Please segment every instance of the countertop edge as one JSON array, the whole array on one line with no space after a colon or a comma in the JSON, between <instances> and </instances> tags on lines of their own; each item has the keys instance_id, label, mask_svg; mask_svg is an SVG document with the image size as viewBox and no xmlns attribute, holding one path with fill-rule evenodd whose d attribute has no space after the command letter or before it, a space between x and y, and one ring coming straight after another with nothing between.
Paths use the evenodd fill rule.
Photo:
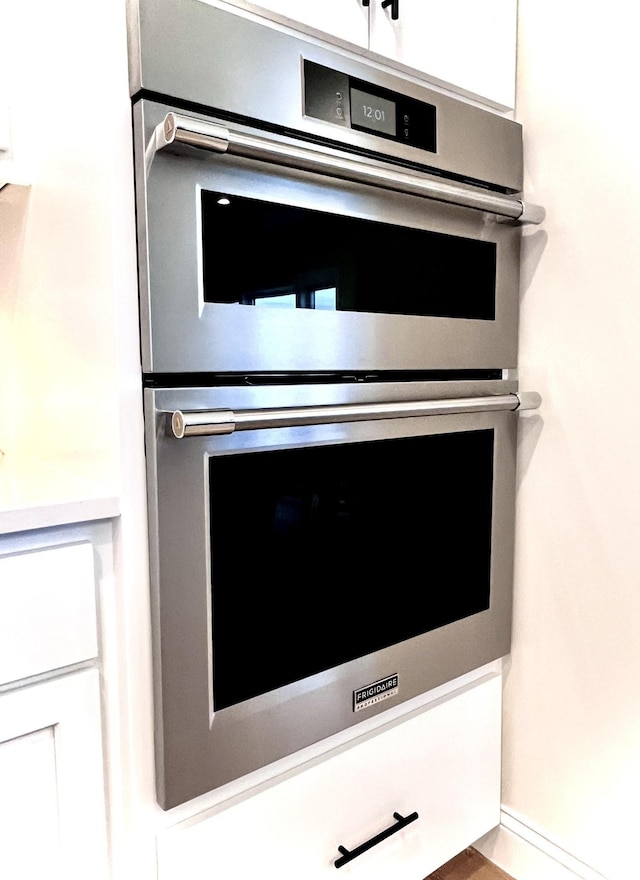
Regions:
<instances>
[{"instance_id":1,"label":"countertop edge","mask_svg":"<svg viewBox=\"0 0 640 880\"><path fill-rule=\"evenodd\" d=\"M116 518L120 513L120 501L118 497L112 496L107 496L48 503L10 510L0 510L0 535L92 521Z\"/></svg>"}]
</instances>

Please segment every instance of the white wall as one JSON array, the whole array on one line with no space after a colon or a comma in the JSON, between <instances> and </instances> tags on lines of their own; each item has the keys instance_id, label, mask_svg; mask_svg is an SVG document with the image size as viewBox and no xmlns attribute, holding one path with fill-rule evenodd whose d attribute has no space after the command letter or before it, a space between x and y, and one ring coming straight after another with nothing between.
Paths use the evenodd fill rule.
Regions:
<instances>
[{"instance_id":1,"label":"white wall","mask_svg":"<svg viewBox=\"0 0 640 880\"><path fill-rule=\"evenodd\" d=\"M611 880L639 875L637 844L640 786L640 423L638 380L640 376L640 125L638 121L638 42L640 15L635 5L619 0L606 3L520 0L517 118L524 124L528 196L548 209L543 229L531 229L525 238L520 361L522 388L541 391L544 401L539 415L522 418L513 654L507 667L503 807L535 844L571 864L578 876L592 877L591 868ZM534 877L524 862L503 859L503 866L520 880ZM504 854L494 839L493 854Z\"/></svg>"},{"instance_id":2,"label":"white wall","mask_svg":"<svg viewBox=\"0 0 640 880\"><path fill-rule=\"evenodd\" d=\"M130 166L130 128L126 52L124 3L33 0L0 1L0 102L10 109L12 157L20 167L20 179L31 182L31 188L5 187L0 194L0 447L11 458L35 459L84 474L97 490L116 495L118 474L115 292L121 289L117 248L123 225L122 195L130 193L131 181L121 170ZM6 155L0 157L0 180L4 178ZM133 229L133 202L126 202ZM30 501L33 487L24 487Z\"/></svg>"}]
</instances>

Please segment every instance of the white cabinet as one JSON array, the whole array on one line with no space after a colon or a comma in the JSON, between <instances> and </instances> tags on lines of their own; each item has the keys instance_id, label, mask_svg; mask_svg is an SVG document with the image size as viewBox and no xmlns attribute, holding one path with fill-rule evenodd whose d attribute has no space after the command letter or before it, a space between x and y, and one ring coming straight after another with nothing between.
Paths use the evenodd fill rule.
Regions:
<instances>
[{"instance_id":1,"label":"white cabinet","mask_svg":"<svg viewBox=\"0 0 640 880\"><path fill-rule=\"evenodd\" d=\"M105 880L108 876L100 676L95 664L98 653L96 606L96 577L93 545L74 532L68 543L46 546L42 543L55 535L35 532L0 537L0 826L3 844L0 848L0 876L12 880L35 880L36 876L66 880Z\"/></svg>"},{"instance_id":2,"label":"white cabinet","mask_svg":"<svg viewBox=\"0 0 640 880\"><path fill-rule=\"evenodd\" d=\"M215 875L230 880L277 876L279 880L329 880L335 876L368 880L420 880L499 823L500 776L501 675L491 675L430 704L387 729L239 803L185 821L158 834L159 880L206 880ZM393 813L406 818L417 812L417 818L340 868L340 875L335 874L335 861L341 857L340 846L351 852L397 823Z\"/></svg>"},{"instance_id":3,"label":"white cabinet","mask_svg":"<svg viewBox=\"0 0 640 880\"><path fill-rule=\"evenodd\" d=\"M500 109L512 109L515 104L515 85L517 0L398 0L398 18L393 20L391 4L383 9L381 0L370 0L368 7L360 0L326 0L322 2L302 3L297 0L231 0L232 4L364 53L380 61L407 71L434 83L480 100Z\"/></svg>"}]
</instances>

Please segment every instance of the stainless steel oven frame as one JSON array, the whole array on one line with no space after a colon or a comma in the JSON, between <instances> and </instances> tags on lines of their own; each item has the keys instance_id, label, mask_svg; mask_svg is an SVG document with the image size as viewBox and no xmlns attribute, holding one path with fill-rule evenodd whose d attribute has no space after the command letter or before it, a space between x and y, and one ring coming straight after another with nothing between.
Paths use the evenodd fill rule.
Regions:
<instances>
[{"instance_id":1,"label":"stainless steel oven frame","mask_svg":"<svg viewBox=\"0 0 640 880\"><path fill-rule=\"evenodd\" d=\"M537 406L538 396L519 393L517 375L521 224L542 222L544 211L523 201L522 128L513 120L469 104L358 57L200 0L128 0L130 79L134 137L142 364L146 434L150 569L153 622L155 733L158 802L167 810L343 731L358 735L358 724L508 653L510 647L516 452L518 410ZM487 609L214 712L212 627L209 465L211 457L486 429L494 434L491 512L490 604ZM496 245L495 316L488 319L303 309L275 311L204 298L202 192L208 190L382 223ZM343 113L318 114L307 100L306 74L315 64L371 95L398 97L397 108L428 104L437 122L433 141L413 140L347 125ZM355 714L353 691L392 673L399 675L398 693ZM440 563L436 548L428 548L423 562L431 570ZM252 259L248 242L239 242L240 260Z\"/></svg>"},{"instance_id":2,"label":"stainless steel oven frame","mask_svg":"<svg viewBox=\"0 0 640 880\"><path fill-rule=\"evenodd\" d=\"M156 741L159 803L167 809L353 726L361 721L508 653L510 644L517 410L537 406L536 395L518 395L515 381L493 382L389 383L213 388L146 388L145 397L148 466L151 579L154 617ZM495 431L492 516L491 595L490 609L214 713L213 704L208 459L215 455L483 429ZM401 681L398 695L356 714L351 700L354 689L394 672ZM430 569L446 564L432 547L425 554L424 565ZM251 427L261 423L291 427Z\"/></svg>"}]
</instances>

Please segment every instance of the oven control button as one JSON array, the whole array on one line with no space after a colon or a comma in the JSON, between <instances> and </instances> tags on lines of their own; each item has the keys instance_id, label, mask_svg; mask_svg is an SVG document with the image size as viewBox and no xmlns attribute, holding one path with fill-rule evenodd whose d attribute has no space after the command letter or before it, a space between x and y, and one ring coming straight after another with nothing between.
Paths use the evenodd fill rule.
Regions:
<instances>
[{"instance_id":1,"label":"oven control button","mask_svg":"<svg viewBox=\"0 0 640 880\"><path fill-rule=\"evenodd\" d=\"M349 113L349 79L347 75L327 68L305 59L304 64L304 112L306 116L343 126L348 125Z\"/></svg>"}]
</instances>

